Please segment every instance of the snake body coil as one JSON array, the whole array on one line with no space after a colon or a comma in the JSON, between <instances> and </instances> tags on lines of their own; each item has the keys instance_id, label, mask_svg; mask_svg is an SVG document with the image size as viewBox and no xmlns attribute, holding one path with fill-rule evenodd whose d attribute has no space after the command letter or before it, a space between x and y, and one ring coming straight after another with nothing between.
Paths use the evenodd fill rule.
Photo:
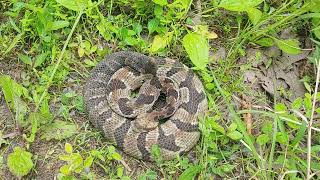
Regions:
<instances>
[{"instance_id":1,"label":"snake body coil","mask_svg":"<svg viewBox=\"0 0 320 180\"><path fill-rule=\"evenodd\" d=\"M198 118L204 115L207 110L207 102L204 90L201 82L194 73L185 66L176 60L165 58L152 58L138 53L130 52L118 52L107 56L105 60L101 62L95 67L86 83L84 90L85 105L91 122L98 128L102 130L107 140L115 144L126 153L139 159L148 160L152 160L151 151L153 145L157 145L160 149L162 157L166 160L174 158L178 155L190 150L198 141L200 134L198 128Z\"/></svg>"}]
</instances>

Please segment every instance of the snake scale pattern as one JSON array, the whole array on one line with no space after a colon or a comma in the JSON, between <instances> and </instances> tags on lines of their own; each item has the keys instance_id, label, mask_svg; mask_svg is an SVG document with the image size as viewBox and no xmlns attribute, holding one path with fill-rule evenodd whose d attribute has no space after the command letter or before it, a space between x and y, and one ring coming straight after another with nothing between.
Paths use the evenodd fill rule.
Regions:
<instances>
[{"instance_id":1,"label":"snake scale pattern","mask_svg":"<svg viewBox=\"0 0 320 180\"><path fill-rule=\"evenodd\" d=\"M109 55L93 69L84 88L84 92L85 106L90 120L94 126L102 131L106 139L114 144L126 153L136 158L149 161L153 161L151 153L153 145L158 145L163 159L168 160L175 158L178 154L182 154L190 150L196 143L200 137L200 133L198 129L198 118L203 117L208 109L207 101L202 83L194 73L179 61L167 58L153 57L146 56L135 52L122 51L115 53Z\"/></svg>"}]
</instances>

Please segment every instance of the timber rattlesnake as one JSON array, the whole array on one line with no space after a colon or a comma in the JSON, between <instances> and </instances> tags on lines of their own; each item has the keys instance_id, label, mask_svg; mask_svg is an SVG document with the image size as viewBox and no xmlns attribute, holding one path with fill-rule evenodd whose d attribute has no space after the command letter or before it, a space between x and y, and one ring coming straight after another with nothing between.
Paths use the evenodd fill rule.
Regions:
<instances>
[{"instance_id":1,"label":"timber rattlesnake","mask_svg":"<svg viewBox=\"0 0 320 180\"><path fill-rule=\"evenodd\" d=\"M200 133L198 129L198 117L203 116L207 110L207 101L203 87L201 82L195 74L184 65L176 60L165 58L154 58L133 52L119 52L109 55L95 67L87 81L84 90L85 105L91 122L98 128L102 130L107 140L114 143L126 153L139 159L148 160L152 160L151 151L153 145L157 145L160 149L162 157L166 160L174 158L178 155L191 149L199 139ZM138 90L140 93L133 93Z\"/></svg>"}]
</instances>

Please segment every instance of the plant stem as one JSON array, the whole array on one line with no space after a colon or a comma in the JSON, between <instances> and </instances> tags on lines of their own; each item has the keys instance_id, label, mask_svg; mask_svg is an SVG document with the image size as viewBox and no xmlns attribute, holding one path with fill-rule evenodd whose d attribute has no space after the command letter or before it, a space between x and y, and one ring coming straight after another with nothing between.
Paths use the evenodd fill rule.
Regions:
<instances>
[{"instance_id":1,"label":"plant stem","mask_svg":"<svg viewBox=\"0 0 320 180\"><path fill-rule=\"evenodd\" d=\"M311 149L312 141L311 143L312 127L313 119L315 110L316 100L318 89L319 82L320 78L320 62L318 62L317 70L317 74L316 83L314 94L311 114L310 120L308 125L308 129L307 146L307 180L311 179Z\"/></svg>"},{"instance_id":2,"label":"plant stem","mask_svg":"<svg viewBox=\"0 0 320 180\"><path fill-rule=\"evenodd\" d=\"M45 89L40 98L36 106L35 110L36 112L39 108L41 103L45 97L47 93L49 88L51 85L56 72L60 64L64 54L67 46L70 40L77 25L78 24L81 17L83 13L83 11L80 11L72 28L67 38L66 42L65 42L62 50L59 56L57 63L56 63L52 73L47 84Z\"/></svg>"}]
</instances>

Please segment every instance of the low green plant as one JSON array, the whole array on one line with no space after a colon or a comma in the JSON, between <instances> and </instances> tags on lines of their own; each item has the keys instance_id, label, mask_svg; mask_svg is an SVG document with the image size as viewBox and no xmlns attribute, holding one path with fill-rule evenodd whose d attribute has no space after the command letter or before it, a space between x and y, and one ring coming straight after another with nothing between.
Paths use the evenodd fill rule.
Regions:
<instances>
[{"instance_id":1,"label":"low green plant","mask_svg":"<svg viewBox=\"0 0 320 180\"><path fill-rule=\"evenodd\" d=\"M20 177L27 175L33 167L34 165L32 159L32 154L29 152L19 147L15 147L13 152L8 155L7 164L11 173L13 173L15 176Z\"/></svg>"}]
</instances>

